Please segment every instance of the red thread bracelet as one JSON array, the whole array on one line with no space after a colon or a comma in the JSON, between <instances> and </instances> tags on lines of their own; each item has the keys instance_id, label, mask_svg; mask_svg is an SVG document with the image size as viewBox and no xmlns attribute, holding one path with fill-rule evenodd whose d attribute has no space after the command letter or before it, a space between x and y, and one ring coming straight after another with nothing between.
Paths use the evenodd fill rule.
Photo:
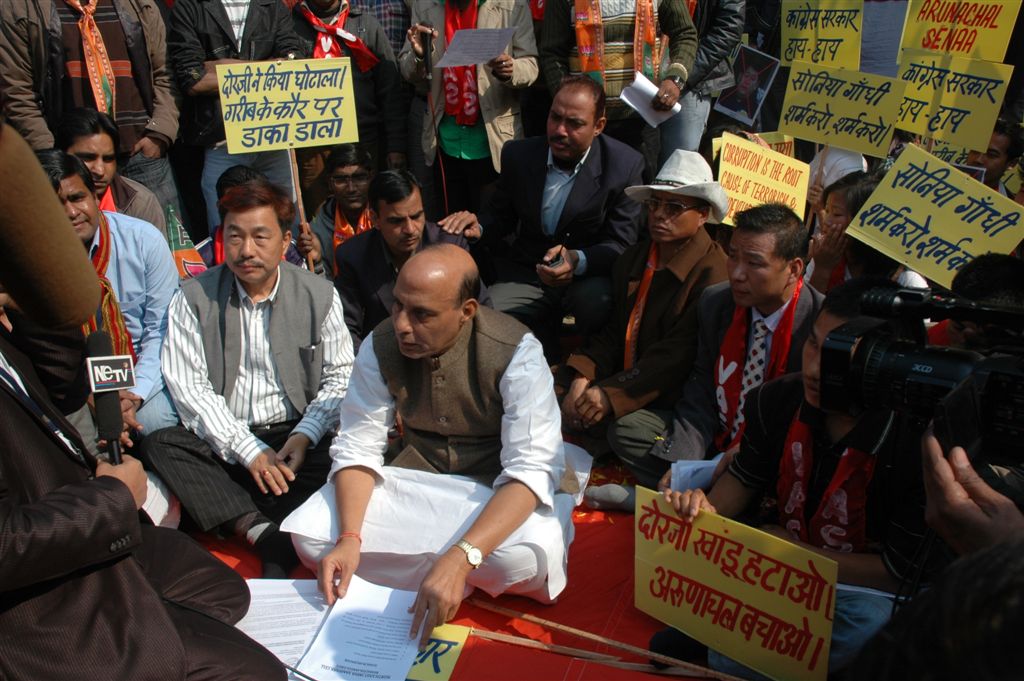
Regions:
<instances>
[{"instance_id":1,"label":"red thread bracelet","mask_svg":"<svg viewBox=\"0 0 1024 681\"><path fill-rule=\"evenodd\" d=\"M351 537L357 539L361 546L362 540L360 534L357 532L344 532L340 534L336 544L340 544L343 539L347 537Z\"/></svg>"}]
</instances>

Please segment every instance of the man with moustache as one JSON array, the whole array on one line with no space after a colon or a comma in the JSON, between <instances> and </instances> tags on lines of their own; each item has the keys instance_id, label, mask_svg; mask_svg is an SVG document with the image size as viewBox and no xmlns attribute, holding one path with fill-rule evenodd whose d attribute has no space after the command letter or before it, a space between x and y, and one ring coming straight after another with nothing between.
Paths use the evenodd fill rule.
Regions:
<instances>
[{"instance_id":1,"label":"man with moustache","mask_svg":"<svg viewBox=\"0 0 1024 681\"><path fill-rule=\"evenodd\" d=\"M532 329L551 354L558 327L566 312L575 316L577 330L585 336L598 331L608 319L611 300L610 274L616 258L637 241L641 206L624 193L627 186L641 185L644 162L639 152L601 133L605 125L605 94L600 84L585 75L565 77L555 94L549 113L546 136L508 142L502 150L502 171L490 204L481 213L479 223L444 222L444 228L472 239L481 238L493 257L494 283L489 287L496 309L508 313Z\"/></svg>"},{"instance_id":2,"label":"man with moustache","mask_svg":"<svg viewBox=\"0 0 1024 681\"><path fill-rule=\"evenodd\" d=\"M121 394L126 425L146 433L176 424L177 416L164 386L160 368L160 352L167 326L169 304L178 286L178 273L166 240L151 224L128 216L99 209L92 175L79 158L58 150L46 150L36 154L100 278L104 298L95 318L88 326L88 331L106 330L111 336L116 354L132 355L135 361L135 387ZM86 414L79 412L74 419L76 426L91 435L91 420L78 418Z\"/></svg>"},{"instance_id":3,"label":"man with moustache","mask_svg":"<svg viewBox=\"0 0 1024 681\"><path fill-rule=\"evenodd\" d=\"M281 260L289 244L294 205L284 190L267 182L256 181L230 188L219 202L224 236L225 262L184 283L171 305L170 322L162 354L163 373L184 425L150 434L141 450L146 465L159 473L199 529L244 537L261 555L264 577L284 578L296 561L290 538L279 531L278 523L322 483L330 464L327 452L351 369L352 347L338 296L328 281Z\"/></svg>"},{"instance_id":4,"label":"man with moustache","mask_svg":"<svg viewBox=\"0 0 1024 681\"><path fill-rule=\"evenodd\" d=\"M418 590L411 635L425 643L434 627L451 619L465 595L475 586L493 595L508 592L550 602L566 585L566 552L572 537L571 512L577 498L559 493L571 445L563 445L551 374L535 337L513 318L481 306L473 296L479 287L477 270L470 255L454 245L440 243L413 255L398 274L391 316L363 341L355 364L349 393L342 406L340 432L330 450L334 461L328 483L287 521L304 564L319 567L319 586L329 604L344 596L353 575L398 588ZM384 456L397 413L402 415L402 432L387 466ZM584 477L566 476L575 488L586 486ZM588 459L576 448L575 461Z\"/></svg>"},{"instance_id":5,"label":"man with moustache","mask_svg":"<svg viewBox=\"0 0 1024 681\"><path fill-rule=\"evenodd\" d=\"M360 229L360 233L346 239L335 248L336 271L335 285L343 303L346 323L357 349L362 341L381 322L389 316L394 299L393 290L399 271L412 255L431 244L447 242L468 250L468 242L462 235L446 233L439 225L426 220L421 191L415 176L410 171L385 171L378 174L364 191L363 212L358 224L364 224L362 215L375 229ZM338 202L348 216L356 202L355 192L359 189L346 181L345 203ZM461 212L442 220L441 224L463 224L476 219L471 213ZM331 177L352 177L354 182L361 171L349 165L346 169L335 167ZM490 297L482 284L475 296L482 304L490 305ZM322 222L317 234L323 234Z\"/></svg>"},{"instance_id":6,"label":"man with moustache","mask_svg":"<svg viewBox=\"0 0 1024 681\"><path fill-rule=\"evenodd\" d=\"M612 312L610 322L568 358L555 379L568 389L561 403L565 427L607 439L614 453L624 450L628 459L644 457L653 439L671 423L671 411L692 368L697 349L697 325L696 304L705 289L726 279L726 256L703 227L707 223L719 224L728 212L728 198L703 158L697 152L678 150L672 154L651 185L626 188L626 194L646 205L650 240L628 248L616 262L612 276ZM659 475L638 481L649 488L656 485ZM628 495L616 500L631 508L632 503Z\"/></svg>"},{"instance_id":7,"label":"man with moustache","mask_svg":"<svg viewBox=\"0 0 1024 681\"><path fill-rule=\"evenodd\" d=\"M672 425L651 442L651 447L642 457L619 456L642 481L668 474L671 462L683 459L699 460L718 452L735 453L744 428L743 411L746 394L760 383L799 369L803 342L809 333L823 297L802 283L807 240L801 219L783 204L765 204L737 214L727 259L728 281L706 289L697 305L698 348L695 363L672 415Z\"/></svg>"}]
</instances>

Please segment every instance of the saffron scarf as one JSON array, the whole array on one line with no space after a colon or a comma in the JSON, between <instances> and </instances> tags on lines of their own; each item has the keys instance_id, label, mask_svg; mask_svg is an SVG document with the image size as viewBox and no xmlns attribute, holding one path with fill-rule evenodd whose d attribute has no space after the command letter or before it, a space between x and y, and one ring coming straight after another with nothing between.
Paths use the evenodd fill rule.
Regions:
<instances>
[{"instance_id":1,"label":"saffron scarf","mask_svg":"<svg viewBox=\"0 0 1024 681\"><path fill-rule=\"evenodd\" d=\"M813 439L809 426L799 419L799 412L791 423L780 465L777 487L780 522L790 532L804 542L817 547L843 552L863 552L866 544L866 520L867 488L872 478L876 460L873 455L851 448L845 450L813 516L808 520L805 513L808 485L813 463Z\"/></svg>"},{"instance_id":2,"label":"saffron scarf","mask_svg":"<svg viewBox=\"0 0 1024 681\"><path fill-rule=\"evenodd\" d=\"M342 243L354 236L372 229L373 225L368 208L364 208L357 223L354 227L350 224L337 203L335 209L332 254L329 256L333 265L335 277L338 273L338 271L336 259L333 254ZM327 258L323 253L321 258Z\"/></svg>"},{"instance_id":3,"label":"saffron scarf","mask_svg":"<svg viewBox=\"0 0 1024 681\"><path fill-rule=\"evenodd\" d=\"M445 98L445 114L454 116L458 125L471 126L476 125L479 115L479 97L477 85L477 66L446 67L443 71L443 82ZM449 2L445 9L445 44L450 44L456 32L461 29L476 29L478 10L478 0L468 0L466 8L460 10L454 2Z\"/></svg>"},{"instance_id":4,"label":"saffron scarf","mask_svg":"<svg viewBox=\"0 0 1024 681\"><path fill-rule=\"evenodd\" d=\"M574 16L577 48L579 53L582 72L602 84L605 80L604 43L603 21L600 6L600 0L574 0ZM656 21L653 0L636 0L636 11L634 23L633 58L634 70L642 73L652 81L656 81L659 59L656 42Z\"/></svg>"},{"instance_id":5,"label":"saffron scarf","mask_svg":"<svg viewBox=\"0 0 1024 681\"><path fill-rule=\"evenodd\" d=\"M733 440L729 439L738 409L742 387L742 374L746 356L750 309L737 306L732 320L724 338L715 371L716 394L719 412L719 429L714 440L720 451L727 451L740 441L745 425L741 426ZM796 286L788 306L773 334L768 364L765 369L764 383L786 373L796 307L802 290L803 283L802 278L797 280Z\"/></svg>"},{"instance_id":6,"label":"saffron scarf","mask_svg":"<svg viewBox=\"0 0 1024 681\"><path fill-rule=\"evenodd\" d=\"M111 240L109 227L106 216L100 211L99 216L100 223L98 243L92 255L92 262L99 279L101 294L100 302L95 316L84 324L82 328L83 334L87 336L98 330L106 330L111 337L113 350L115 354L132 356L133 361L137 359L130 333L126 327L122 312L111 283L106 274L111 255Z\"/></svg>"},{"instance_id":7,"label":"saffron scarf","mask_svg":"<svg viewBox=\"0 0 1024 681\"><path fill-rule=\"evenodd\" d=\"M638 343L638 332L653 276L658 263L658 245L652 242L648 252L648 256L635 301L627 323L624 356L624 370L629 370L634 366Z\"/></svg>"},{"instance_id":8,"label":"saffron scarf","mask_svg":"<svg viewBox=\"0 0 1024 681\"><path fill-rule=\"evenodd\" d=\"M81 0L65 0L66 4L82 14L77 23L82 39L83 58L97 110L109 114L113 119L115 111L115 78L102 36L94 17L98 0L83 5Z\"/></svg>"},{"instance_id":9,"label":"saffron scarf","mask_svg":"<svg viewBox=\"0 0 1024 681\"><path fill-rule=\"evenodd\" d=\"M362 73L371 69L379 63L379 59L368 47L363 41L343 28L350 10L349 4L345 3L335 22L329 25L316 16L304 2L299 6L299 11L305 19L320 36L314 42L313 59L342 57L341 40L350 50L357 67Z\"/></svg>"}]
</instances>

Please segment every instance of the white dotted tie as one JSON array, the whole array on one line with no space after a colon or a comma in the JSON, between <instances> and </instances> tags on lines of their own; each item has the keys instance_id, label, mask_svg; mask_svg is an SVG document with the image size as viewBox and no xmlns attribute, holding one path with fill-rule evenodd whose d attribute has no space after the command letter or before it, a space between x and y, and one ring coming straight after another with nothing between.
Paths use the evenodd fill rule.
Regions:
<instances>
[{"instance_id":1,"label":"white dotted tie","mask_svg":"<svg viewBox=\"0 0 1024 681\"><path fill-rule=\"evenodd\" d=\"M751 344L743 371L741 391L734 423L730 435L730 439L735 439L744 421L743 413L746 394L752 389L760 385L764 381L765 365L765 343L768 333L768 328L762 319L756 319L753 326L753 336Z\"/></svg>"}]
</instances>

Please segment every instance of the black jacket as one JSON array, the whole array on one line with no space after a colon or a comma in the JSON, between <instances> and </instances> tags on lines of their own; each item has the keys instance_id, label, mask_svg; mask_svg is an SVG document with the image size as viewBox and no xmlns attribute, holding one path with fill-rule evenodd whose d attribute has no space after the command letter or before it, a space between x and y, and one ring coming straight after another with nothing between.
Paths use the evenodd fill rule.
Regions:
<instances>
[{"instance_id":1,"label":"black jacket","mask_svg":"<svg viewBox=\"0 0 1024 681\"><path fill-rule=\"evenodd\" d=\"M402 84L393 50L381 25L373 15L358 7L352 7L344 26L345 30L362 40L381 61L366 72L360 71L353 59L351 72L360 144L366 146L375 145L382 127L387 151L405 153L407 146L407 125L409 102L402 92ZM294 28L302 46L302 58L312 58L316 31L305 19L299 9L300 2L293 11ZM350 49L342 43L343 56L352 57Z\"/></svg>"},{"instance_id":2,"label":"black jacket","mask_svg":"<svg viewBox=\"0 0 1024 681\"><path fill-rule=\"evenodd\" d=\"M252 0L240 42L237 46L229 20L220 0L177 0L172 9L168 40L168 50L175 80L186 99L181 116L182 137L186 143L199 146L211 146L226 139L218 97L210 95L189 96L191 89L204 75L204 61L224 59L240 59L256 61L302 55L300 40L294 31L290 13L281 0Z\"/></svg>"},{"instance_id":3,"label":"black jacket","mask_svg":"<svg viewBox=\"0 0 1024 681\"><path fill-rule=\"evenodd\" d=\"M734 82L733 72L729 57L741 39L745 22L745 0L699 0L693 19L698 32L698 47L693 66L688 76L686 89L707 96L716 91L732 86Z\"/></svg>"}]
</instances>

